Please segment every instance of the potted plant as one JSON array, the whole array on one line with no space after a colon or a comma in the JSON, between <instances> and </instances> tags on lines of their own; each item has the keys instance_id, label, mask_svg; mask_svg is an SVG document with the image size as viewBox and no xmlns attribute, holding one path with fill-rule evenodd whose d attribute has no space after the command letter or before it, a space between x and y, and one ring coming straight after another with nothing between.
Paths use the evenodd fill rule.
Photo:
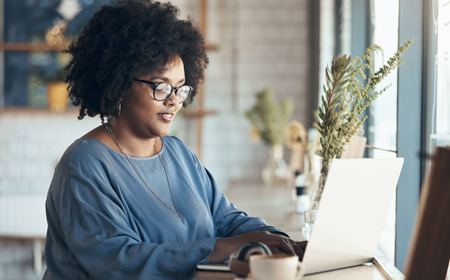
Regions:
<instances>
[{"instance_id":1,"label":"potted plant","mask_svg":"<svg viewBox=\"0 0 450 280\"><path fill-rule=\"evenodd\" d=\"M362 57L356 57L352 59L346 55L340 55L334 57L330 67L326 68L326 85L324 85L324 94L322 97L322 102L318 112L318 119L316 122L320 136L321 149L317 150L316 154L322 158L320 173L313 195L312 203L308 213L305 213L305 218L309 216L309 227L304 233L304 237L308 239L312 224L318 208L329 170L331 161L342 153L346 144L349 143L351 138L360 131L367 116L363 116L364 111L375 100L391 86L389 85L378 91L376 87L387 75L404 63L400 58L414 41L408 41L391 57L378 69L374 69L374 53L380 53L384 57L382 48L378 45L374 45L368 48ZM364 70L368 71L370 75L365 75Z\"/></svg>"},{"instance_id":2,"label":"potted plant","mask_svg":"<svg viewBox=\"0 0 450 280\"><path fill-rule=\"evenodd\" d=\"M47 101L48 107L51 112L58 112L66 110L68 106L69 101L67 87L68 86L65 81L66 75L63 69L52 72L43 72L40 76L41 81L45 83L47 92Z\"/></svg>"},{"instance_id":3,"label":"potted plant","mask_svg":"<svg viewBox=\"0 0 450 280\"><path fill-rule=\"evenodd\" d=\"M285 99L278 103L274 102L273 94L270 89L265 89L255 94L256 100L255 105L246 112L246 117L249 119L253 126L252 130L253 138L260 138L270 149L269 159L262 171L262 177L265 184L271 186L288 180L289 172L286 164L283 159L283 141L288 123L291 117L293 108L292 104L289 100Z\"/></svg>"}]
</instances>

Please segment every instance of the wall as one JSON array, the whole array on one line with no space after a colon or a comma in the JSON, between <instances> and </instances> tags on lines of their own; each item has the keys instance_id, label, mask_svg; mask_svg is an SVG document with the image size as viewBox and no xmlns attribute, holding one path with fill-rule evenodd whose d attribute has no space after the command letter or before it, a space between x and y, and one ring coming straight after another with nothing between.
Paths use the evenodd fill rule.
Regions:
<instances>
[{"instance_id":1,"label":"wall","mask_svg":"<svg viewBox=\"0 0 450 280\"><path fill-rule=\"evenodd\" d=\"M260 180L260 170L268 156L268 149L261 143L252 143L248 136L250 125L243 113L253 105L255 92L267 87L272 88L278 100L289 97L295 104L294 118L303 123L307 120L311 110L307 108L308 100L309 61L308 38L308 0L263 0L259 1L211 0L208 7L208 24L207 37L209 42L218 45L218 50L209 52L210 64L207 70L205 88L205 108L214 109L217 113L204 119L203 156L202 162L212 172L220 187L225 190L231 181ZM77 121L76 112L56 115L48 114L0 114L0 194L5 193L13 194L30 193L41 194L46 192L56 163L66 147L89 130L100 124L100 118ZM38 279L42 277L34 274L32 263L32 242L0 240L0 279ZM196 146L195 139L196 124L193 120L182 119L175 122L172 130L194 150ZM189 14L195 19L198 15L198 2L193 0L185 1L171 1L181 8L183 17Z\"/></svg>"},{"instance_id":2,"label":"wall","mask_svg":"<svg viewBox=\"0 0 450 280\"><path fill-rule=\"evenodd\" d=\"M0 195L9 194L45 194L51 180L54 168L65 149L76 139L82 136L88 131L101 124L99 118L92 119L88 117L81 121L77 120L77 110L73 109L70 113L59 114L41 113L0 113Z\"/></svg>"},{"instance_id":3,"label":"wall","mask_svg":"<svg viewBox=\"0 0 450 280\"><path fill-rule=\"evenodd\" d=\"M230 181L239 180L259 179L260 171L268 156L268 149L261 142L255 143L250 141L248 135L251 125L244 115L254 102L254 93L268 87L273 90L278 101L284 98L290 98L295 106L293 118L304 123L308 118L308 82L309 77L308 20L308 1L285 0L281 1L270 0L260 1L228 1L210 1L209 7L207 39L210 43L217 44L220 50L209 52L210 64L206 74L205 91L205 107L216 110L217 114L204 119L204 138L203 163L212 173L223 189Z\"/></svg>"},{"instance_id":4,"label":"wall","mask_svg":"<svg viewBox=\"0 0 450 280\"><path fill-rule=\"evenodd\" d=\"M100 124L100 120L88 118L82 121L77 121L77 110L61 114L23 112L5 113L0 113L0 196L18 197L23 196L25 201L33 197L40 198L46 194L55 166L63 152L73 141ZM41 279L42 275L36 273L34 269L33 249L35 245L31 239L20 239L0 238L0 279L28 279ZM16 213L17 228L26 223L36 223L36 220L23 222L33 218L24 215L28 210L24 208ZM0 234L10 235L10 229L0 229ZM42 204L42 215L46 212ZM25 202L22 207L31 206ZM44 264L41 274L46 269ZM2 214L12 214L7 211ZM26 233L26 228L20 233ZM35 225L40 229L42 225ZM45 222L44 218L38 219ZM9 225L8 221L4 222ZM11 217L7 217L11 221Z\"/></svg>"}]
</instances>

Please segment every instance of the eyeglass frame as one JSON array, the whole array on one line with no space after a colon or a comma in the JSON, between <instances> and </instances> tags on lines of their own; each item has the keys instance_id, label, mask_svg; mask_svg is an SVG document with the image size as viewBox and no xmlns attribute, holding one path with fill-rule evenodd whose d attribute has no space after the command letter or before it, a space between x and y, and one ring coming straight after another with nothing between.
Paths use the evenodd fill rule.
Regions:
<instances>
[{"instance_id":1,"label":"eyeglass frame","mask_svg":"<svg viewBox=\"0 0 450 280\"><path fill-rule=\"evenodd\" d=\"M143 82L144 83L149 84L154 86L153 91L153 96L155 100L160 101L164 101L168 99L174 91L175 89L175 95L179 94L178 93L178 89L184 86L186 86L190 88L191 90L187 97L182 101L179 103L184 103L191 95L193 91L193 87L192 87L188 85L183 85L179 87L175 87L169 83L165 82L153 82L139 79L135 78L132 78L132 80L137 81ZM160 100L156 98L156 96L155 92L157 87L161 84L162 84L165 83L171 86L171 91L164 99Z\"/></svg>"}]
</instances>

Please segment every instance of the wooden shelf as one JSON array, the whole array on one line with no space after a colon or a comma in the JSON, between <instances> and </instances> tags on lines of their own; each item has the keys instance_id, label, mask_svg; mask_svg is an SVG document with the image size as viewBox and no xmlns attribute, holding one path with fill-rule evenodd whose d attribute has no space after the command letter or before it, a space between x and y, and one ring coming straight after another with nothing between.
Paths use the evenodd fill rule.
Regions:
<instances>
[{"instance_id":1,"label":"wooden shelf","mask_svg":"<svg viewBox=\"0 0 450 280\"><path fill-rule=\"evenodd\" d=\"M219 48L217 44L206 43L206 50L211 51L217 51Z\"/></svg>"},{"instance_id":2,"label":"wooden shelf","mask_svg":"<svg viewBox=\"0 0 450 280\"><path fill-rule=\"evenodd\" d=\"M216 111L214 110L196 109L183 109L182 112L183 116L190 118L201 118L208 115L212 115L216 114Z\"/></svg>"},{"instance_id":3,"label":"wooden shelf","mask_svg":"<svg viewBox=\"0 0 450 280\"><path fill-rule=\"evenodd\" d=\"M29 107L3 107L5 108L0 108L0 115L20 114L23 115L47 114L51 115L66 114L76 115L79 111L79 107L71 107L63 111L53 112L48 109L49 108Z\"/></svg>"},{"instance_id":4,"label":"wooden shelf","mask_svg":"<svg viewBox=\"0 0 450 280\"><path fill-rule=\"evenodd\" d=\"M67 49L68 48L68 44L53 45L50 45L46 43L0 43L0 51L62 51Z\"/></svg>"},{"instance_id":5,"label":"wooden shelf","mask_svg":"<svg viewBox=\"0 0 450 280\"><path fill-rule=\"evenodd\" d=\"M8 240L27 241L37 241L44 242L46 241L46 237L44 236L31 236L13 235L0 235L0 240Z\"/></svg>"}]
</instances>

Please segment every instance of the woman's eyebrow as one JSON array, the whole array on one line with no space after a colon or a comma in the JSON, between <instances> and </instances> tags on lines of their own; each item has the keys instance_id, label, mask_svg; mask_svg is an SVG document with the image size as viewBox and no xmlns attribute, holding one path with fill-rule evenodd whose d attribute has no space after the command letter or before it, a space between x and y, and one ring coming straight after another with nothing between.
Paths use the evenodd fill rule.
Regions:
<instances>
[{"instance_id":1,"label":"woman's eyebrow","mask_svg":"<svg viewBox=\"0 0 450 280\"><path fill-rule=\"evenodd\" d=\"M168 82L169 79L167 77L161 76L154 76L156 77L152 77L150 80L158 79L164 81L164 82ZM185 81L184 77L183 79L180 80L177 84L181 83Z\"/></svg>"},{"instance_id":2,"label":"woman's eyebrow","mask_svg":"<svg viewBox=\"0 0 450 280\"><path fill-rule=\"evenodd\" d=\"M163 76L156 76L151 78L148 80L152 80L157 79L162 80L166 82L168 81L168 78Z\"/></svg>"}]
</instances>

